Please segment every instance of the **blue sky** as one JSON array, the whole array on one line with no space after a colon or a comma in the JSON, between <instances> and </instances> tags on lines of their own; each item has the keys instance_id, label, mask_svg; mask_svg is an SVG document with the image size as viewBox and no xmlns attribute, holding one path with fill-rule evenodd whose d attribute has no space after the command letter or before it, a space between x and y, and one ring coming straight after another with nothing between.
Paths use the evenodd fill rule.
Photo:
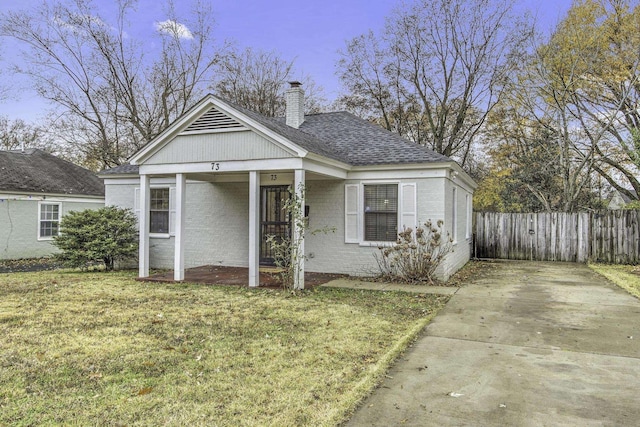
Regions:
<instances>
[{"instance_id":1,"label":"blue sky","mask_svg":"<svg viewBox=\"0 0 640 427\"><path fill-rule=\"evenodd\" d=\"M384 24L384 19L399 1L379 0L332 0L312 1L296 0L211 0L216 23L214 33L218 40L233 39L239 46L278 52L285 59L295 59L296 67L301 73L310 75L323 87L328 100L334 100L340 92L340 83L335 74L335 65L339 57L338 51L344 47L346 41L371 29L378 31ZM19 60L17 48L12 41L0 38L0 68L2 83L14 88L12 98L0 102L0 115L29 120L34 120L46 114L48 106L33 93L25 80L6 71L7 64ZM537 17L541 31L550 31L570 7L571 0L520 0L516 10L523 13L528 12ZM141 37L150 36L154 33L154 23L168 18L163 14L162 0L139 0L135 29ZM44 0L0 0L0 13L10 10L28 8L39 4ZM99 10L110 4L115 0L93 0ZM177 7L187 7L192 2L176 0Z\"/></svg>"}]
</instances>

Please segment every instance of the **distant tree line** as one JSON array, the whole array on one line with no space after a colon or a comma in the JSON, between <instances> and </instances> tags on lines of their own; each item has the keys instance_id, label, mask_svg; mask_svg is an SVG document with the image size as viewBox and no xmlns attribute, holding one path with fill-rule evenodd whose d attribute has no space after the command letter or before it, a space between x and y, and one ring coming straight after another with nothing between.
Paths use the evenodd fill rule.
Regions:
<instances>
[{"instance_id":1,"label":"distant tree line","mask_svg":"<svg viewBox=\"0 0 640 427\"><path fill-rule=\"evenodd\" d=\"M475 209L503 211L573 211L603 208L605 199L613 189L636 201L640 192L640 8L635 0L577 0L550 35L541 34L531 18L517 15L512 2L505 0L416 0L399 3L387 18L384 26L348 40L336 65L344 90L331 108L342 108L458 161L480 184L474 200ZM168 2L166 20L155 24L156 48L151 48L132 36L130 22L136 2L116 2L106 18L87 0L58 0L28 11L10 12L0 16L0 36L21 43L26 66L15 71L30 76L38 93L56 107L48 122L37 126L0 119L0 147L13 148L19 139L27 144L43 144L95 170L119 165L210 91L239 105L269 116L283 116L286 81L298 78L294 63L273 52L265 52L214 39L215 25L211 9L197 1L189 14L183 17ZM304 78L309 113L329 108L322 91L309 76Z\"/></svg>"}]
</instances>

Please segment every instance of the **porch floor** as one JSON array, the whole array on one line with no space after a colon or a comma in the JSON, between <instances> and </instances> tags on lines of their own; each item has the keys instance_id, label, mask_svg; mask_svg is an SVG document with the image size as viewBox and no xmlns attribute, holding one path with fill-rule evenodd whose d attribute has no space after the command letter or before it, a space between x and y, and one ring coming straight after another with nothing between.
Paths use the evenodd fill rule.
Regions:
<instances>
[{"instance_id":1,"label":"porch floor","mask_svg":"<svg viewBox=\"0 0 640 427\"><path fill-rule=\"evenodd\" d=\"M221 285L231 285L248 287L248 268L206 265L197 267L186 269L184 282ZM346 275L337 274L305 272L305 287L306 289L326 283L337 278L346 277ZM276 270L273 268L266 268L260 267L260 287L277 288L281 286L281 282ZM174 282L173 278L174 274L173 270L168 270L162 273L155 274L145 278L136 279L141 281L158 282Z\"/></svg>"}]
</instances>

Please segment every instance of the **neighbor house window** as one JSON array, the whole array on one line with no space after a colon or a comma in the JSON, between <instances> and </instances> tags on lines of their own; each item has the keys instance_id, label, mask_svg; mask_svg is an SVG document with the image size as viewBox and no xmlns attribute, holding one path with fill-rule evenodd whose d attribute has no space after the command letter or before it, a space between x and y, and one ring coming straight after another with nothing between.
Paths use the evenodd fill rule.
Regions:
<instances>
[{"instance_id":1,"label":"neighbor house window","mask_svg":"<svg viewBox=\"0 0 640 427\"><path fill-rule=\"evenodd\" d=\"M38 239L50 239L58 235L60 217L61 211L59 203L40 203L39 204L39 216Z\"/></svg>"},{"instance_id":2,"label":"neighbor house window","mask_svg":"<svg viewBox=\"0 0 640 427\"><path fill-rule=\"evenodd\" d=\"M364 185L364 240L372 242L396 241L398 230L398 184L379 184L377 185Z\"/></svg>"},{"instance_id":3,"label":"neighbor house window","mask_svg":"<svg viewBox=\"0 0 640 427\"><path fill-rule=\"evenodd\" d=\"M170 192L169 188L152 188L150 191L150 233L167 234L169 233L170 201Z\"/></svg>"}]
</instances>

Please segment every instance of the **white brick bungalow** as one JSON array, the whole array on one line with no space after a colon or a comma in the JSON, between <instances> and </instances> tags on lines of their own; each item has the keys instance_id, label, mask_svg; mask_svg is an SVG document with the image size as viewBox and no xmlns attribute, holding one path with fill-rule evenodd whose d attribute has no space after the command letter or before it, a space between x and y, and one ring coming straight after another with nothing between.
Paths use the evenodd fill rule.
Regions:
<instances>
[{"instance_id":1,"label":"white brick bungalow","mask_svg":"<svg viewBox=\"0 0 640 427\"><path fill-rule=\"evenodd\" d=\"M148 277L150 268L174 268L174 280L183 280L185 268L206 265L249 267L249 286L259 286L259 265L273 261L264 235L280 232L297 232L279 208L283 198L288 196L287 188L305 188L305 205L310 230L333 226L335 232L305 236L303 248L306 260L295 280L298 288L304 288L304 271L361 275L375 272L376 263L373 255L381 242L394 242L400 229L430 220L442 219L454 239L454 252L449 255L438 274L445 279L465 264L470 258L472 194L477 185L454 161L345 112L304 115L304 93L298 82L287 91L287 118L268 118L211 95L207 96L130 159L130 164L104 171L106 204L132 208L139 212L140 236L139 277Z\"/></svg>"}]
</instances>

